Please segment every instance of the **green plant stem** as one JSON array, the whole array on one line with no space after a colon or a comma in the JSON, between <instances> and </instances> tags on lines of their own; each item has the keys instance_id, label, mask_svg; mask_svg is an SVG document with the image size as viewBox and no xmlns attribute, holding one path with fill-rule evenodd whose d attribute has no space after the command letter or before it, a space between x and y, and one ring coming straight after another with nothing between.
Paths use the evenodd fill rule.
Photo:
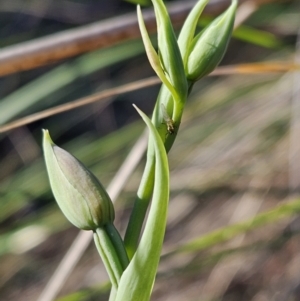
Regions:
<instances>
[{"instance_id":1,"label":"green plant stem","mask_svg":"<svg viewBox=\"0 0 300 301\"><path fill-rule=\"evenodd\" d=\"M296 200L281 204L278 205L274 208L266 212L263 212L254 217L240 223L229 225L211 232L198 238L192 240L179 247L177 246L175 250L171 251L163 256L165 258L178 253L185 253L198 251L204 250L217 244L231 239L238 235L272 223L277 222L281 219L300 213L300 199L296 199Z\"/></svg>"},{"instance_id":2,"label":"green plant stem","mask_svg":"<svg viewBox=\"0 0 300 301\"><path fill-rule=\"evenodd\" d=\"M129 263L129 261L124 245L123 241L119 233L115 227L113 223L109 223L104 226L105 230L111 241L118 256L120 262L122 266L123 271L126 269Z\"/></svg>"},{"instance_id":3,"label":"green plant stem","mask_svg":"<svg viewBox=\"0 0 300 301\"><path fill-rule=\"evenodd\" d=\"M143 224L153 191L154 185L155 159L153 145L150 137L149 139L147 155L147 161L134 205L127 228L124 240L125 247L129 258L131 260L137 248L140 235ZM160 130L162 120L160 122L158 111L162 103L168 101L173 101L172 97L167 88L163 85L159 94L153 114L152 121L165 144L166 152L168 153L172 146L176 137L181 119L181 115L184 108L185 100L182 103L182 108L177 108L173 115L180 121L176 124L177 128L176 134L166 136L167 130ZM193 82L188 82L188 95L192 91Z\"/></svg>"},{"instance_id":4,"label":"green plant stem","mask_svg":"<svg viewBox=\"0 0 300 301\"><path fill-rule=\"evenodd\" d=\"M113 286L112 285L109 297L109 300L107 301L115 301L117 293L117 289Z\"/></svg>"},{"instance_id":5,"label":"green plant stem","mask_svg":"<svg viewBox=\"0 0 300 301\"><path fill-rule=\"evenodd\" d=\"M131 261L121 278L116 297L116 301L149 301L158 267L166 226L169 195L169 171L167 155L162 141L156 129L148 117L136 107L135 107L149 128L150 134L150 148L153 148L155 153L155 182L153 192L153 197L147 220L145 224L145 228L138 247Z\"/></svg>"},{"instance_id":6,"label":"green plant stem","mask_svg":"<svg viewBox=\"0 0 300 301\"><path fill-rule=\"evenodd\" d=\"M123 272L123 268L113 244L109 236L104 228L97 228L94 232L94 238L95 244L103 262L105 266L106 270L108 274L113 287L117 289L121 276Z\"/></svg>"},{"instance_id":7,"label":"green plant stem","mask_svg":"<svg viewBox=\"0 0 300 301\"><path fill-rule=\"evenodd\" d=\"M147 210L153 190L154 184L155 159L152 152L150 153L148 148L147 161L139 188L137 193L137 197L135 201L134 205L127 228L126 233L124 238L124 242L129 259L131 260L137 248L139 238L142 227Z\"/></svg>"}]
</instances>

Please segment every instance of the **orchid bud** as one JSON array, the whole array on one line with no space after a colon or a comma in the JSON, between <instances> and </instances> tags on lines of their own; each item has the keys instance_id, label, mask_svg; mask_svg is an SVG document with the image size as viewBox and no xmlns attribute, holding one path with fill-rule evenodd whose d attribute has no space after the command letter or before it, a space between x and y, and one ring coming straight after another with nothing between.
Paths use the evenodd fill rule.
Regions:
<instances>
[{"instance_id":1,"label":"orchid bud","mask_svg":"<svg viewBox=\"0 0 300 301\"><path fill-rule=\"evenodd\" d=\"M162 0L152 0L155 12L157 23L157 32L159 53L160 59L162 66L169 78L172 84L176 90L180 98L174 100L184 103L186 100L188 89L183 63L180 51L170 18L166 8Z\"/></svg>"},{"instance_id":2,"label":"orchid bud","mask_svg":"<svg viewBox=\"0 0 300 301\"><path fill-rule=\"evenodd\" d=\"M231 6L221 15L217 18L206 28L196 36L194 38L189 46L189 53L186 68L186 74L189 81L194 82L208 74L217 67L224 55L226 50L232 33L237 5L237 1L233 0Z\"/></svg>"},{"instance_id":3,"label":"orchid bud","mask_svg":"<svg viewBox=\"0 0 300 301\"><path fill-rule=\"evenodd\" d=\"M152 67L163 83L168 89L172 95L174 103L185 103L188 91L188 87L181 55L175 34L172 26L171 21L165 6L162 0L152 0L155 12L157 26L158 54L152 44L145 25L140 7L137 10L139 25L148 58Z\"/></svg>"},{"instance_id":4,"label":"orchid bud","mask_svg":"<svg viewBox=\"0 0 300 301\"><path fill-rule=\"evenodd\" d=\"M48 130L44 130L43 147L47 170L53 194L60 208L69 221L77 227L84 230L95 230L99 227L101 227L108 223L112 223L114 219L114 210L113 205L109 196L104 188L95 176L79 161L69 153L61 148L55 145L51 139Z\"/></svg>"}]
</instances>

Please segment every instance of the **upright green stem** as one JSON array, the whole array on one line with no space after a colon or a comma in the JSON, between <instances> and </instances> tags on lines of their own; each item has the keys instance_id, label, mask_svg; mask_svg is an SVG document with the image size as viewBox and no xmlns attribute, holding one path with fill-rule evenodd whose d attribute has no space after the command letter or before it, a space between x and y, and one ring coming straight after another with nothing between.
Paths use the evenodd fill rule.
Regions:
<instances>
[{"instance_id":1,"label":"upright green stem","mask_svg":"<svg viewBox=\"0 0 300 301\"><path fill-rule=\"evenodd\" d=\"M117 289L121 276L123 272L123 268L113 244L109 236L105 230L106 229L98 227L94 233L94 238L95 244L103 262L110 279L113 287Z\"/></svg>"},{"instance_id":2,"label":"upright green stem","mask_svg":"<svg viewBox=\"0 0 300 301\"><path fill-rule=\"evenodd\" d=\"M171 148L175 140L177 134L186 100L192 89L193 83L209 73L217 66L224 55L232 32L237 4L237 0L233 0L229 9L217 18L198 35L195 31L199 17L208 1L206 0L200 0L188 17L177 40L166 9L162 0L152 0L154 7L158 28L158 39L159 57L152 45L144 23L140 9L138 9L138 15L140 28L148 57L151 65L162 81L163 83L159 93L153 113L152 122L156 128L163 142L167 153ZM125 245L130 259L132 258L137 248L138 242L142 227L153 190L154 182L155 163L153 147L150 138L149 141L146 166L134 205L125 237ZM168 125L162 126L163 120L161 110L162 103L168 111L172 124L172 132Z\"/></svg>"},{"instance_id":3,"label":"upright green stem","mask_svg":"<svg viewBox=\"0 0 300 301\"><path fill-rule=\"evenodd\" d=\"M113 286L112 285L109 297L109 300L107 301L115 301L117 293L117 289Z\"/></svg>"},{"instance_id":4,"label":"upright green stem","mask_svg":"<svg viewBox=\"0 0 300 301\"><path fill-rule=\"evenodd\" d=\"M122 266L123 271L126 269L129 263L128 255L127 254L124 245L123 241L119 233L115 227L113 223L109 223L104 226L105 230L111 241L118 256L120 262Z\"/></svg>"},{"instance_id":5,"label":"upright green stem","mask_svg":"<svg viewBox=\"0 0 300 301\"><path fill-rule=\"evenodd\" d=\"M150 155L149 148L148 151L147 161L137 195L134 205L127 228L124 240L125 247L129 258L131 260L137 248L139 238L142 227L149 203L152 195L154 184L155 158L152 151Z\"/></svg>"},{"instance_id":6,"label":"upright green stem","mask_svg":"<svg viewBox=\"0 0 300 301\"><path fill-rule=\"evenodd\" d=\"M124 240L125 247L129 258L131 260L137 248L140 235L143 224L153 191L154 185L155 159L153 145L150 137L149 139L147 155L147 160L145 168L134 205L127 228ZM172 96L166 87L162 85L153 114L152 121L157 129L161 126L161 122L158 118L158 110L162 101L173 101ZM168 152L173 144L176 134L166 136L166 131L159 131L160 135L165 143L166 151ZM173 116L175 115L178 120L180 121L185 101L184 99L181 107L175 109ZM194 83L189 83L189 94ZM177 125L177 130L178 132L179 123Z\"/></svg>"}]
</instances>

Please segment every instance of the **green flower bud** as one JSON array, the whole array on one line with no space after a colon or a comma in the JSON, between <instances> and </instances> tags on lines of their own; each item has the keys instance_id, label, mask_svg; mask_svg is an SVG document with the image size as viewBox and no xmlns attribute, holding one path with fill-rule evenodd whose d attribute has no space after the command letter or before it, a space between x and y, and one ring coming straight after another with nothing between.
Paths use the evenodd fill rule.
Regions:
<instances>
[{"instance_id":1,"label":"green flower bud","mask_svg":"<svg viewBox=\"0 0 300 301\"><path fill-rule=\"evenodd\" d=\"M157 24L158 48L158 54L155 50L152 44L147 31L139 5L137 10L139 25L148 58L152 67L163 83L168 89L172 95L175 102L180 103L184 103L187 97L188 87L181 55L175 34L166 8L162 0L152 0L155 12Z\"/></svg>"},{"instance_id":2,"label":"green flower bud","mask_svg":"<svg viewBox=\"0 0 300 301\"><path fill-rule=\"evenodd\" d=\"M189 46L189 53L186 68L186 74L189 81L194 82L208 74L215 69L220 62L224 55L226 50L232 33L237 5L237 1L233 0L231 6L221 15L217 18L206 28L194 38Z\"/></svg>"},{"instance_id":3,"label":"green flower bud","mask_svg":"<svg viewBox=\"0 0 300 301\"><path fill-rule=\"evenodd\" d=\"M183 63L181 55L177 41L169 15L165 6L162 0L152 0L155 12L157 23L157 30L158 42L159 54L162 67L165 71L169 78L173 86L176 90L180 98L174 101L185 102L186 100L188 89Z\"/></svg>"},{"instance_id":4,"label":"green flower bud","mask_svg":"<svg viewBox=\"0 0 300 301\"><path fill-rule=\"evenodd\" d=\"M186 19L181 29L178 39L178 43L181 53L185 69L186 69L186 66L189 53L188 50L189 50L189 46L191 43L195 35L196 28L201 14L207 4L209 0L199 0L195 6L193 8Z\"/></svg>"},{"instance_id":5,"label":"green flower bud","mask_svg":"<svg viewBox=\"0 0 300 301\"><path fill-rule=\"evenodd\" d=\"M77 227L84 230L95 230L99 227L103 226L114 221L114 209L111 200L106 191L98 180L85 166L69 153L54 144L49 134L48 130L44 130L43 147L47 170L53 194L60 208L69 221Z\"/></svg>"}]
</instances>

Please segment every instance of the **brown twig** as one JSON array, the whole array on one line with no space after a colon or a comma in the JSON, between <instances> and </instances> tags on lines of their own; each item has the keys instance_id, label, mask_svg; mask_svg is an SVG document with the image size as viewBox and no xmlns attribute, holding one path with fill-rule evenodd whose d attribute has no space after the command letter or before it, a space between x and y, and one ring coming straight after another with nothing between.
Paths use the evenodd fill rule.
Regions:
<instances>
[{"instance_id":1,"label":"brown twig","mask_svg":"<svg viewBox=\"0 0 300 301\"><path fill-rule=\"evenodd\" d=\"M108 47L126 41L140 38L140 33L138 28L136 14L132 13L106 20L97 22L74 29L68 30L30 41L21 43L3 48L0 52L0 76L31 69L55 62L93 50ZM181 2L170 4L168 8L174 26L181 24L190 10L194 5L196 1L181 1ZM219 0L207 5L206 11L211 14L215 14L227 7L230 1ZM154 15L152 9L144 9L143 13L148 30L153 33L156 29L156 25Z\"/></svg>"},{"instance_id":2,"label":"brown twig","mask_svg":"<svg viewBox=\"0 0 300 301\"><path fill-rule=\"evenodd\" d=\"M106 99L110 97L155 85L160 83L159 79L155 77L149 77L151 78L144 79L127 84L114 88L105 90L101 92L64 104L29 115L4 125L0 126L0 134L27 124L64 112L83 106ZM247 74L270 73L278 73L296 70L300 70L300 65L284 62L272 62L268 63L243 64L232 66L226 66L220 67L210 74L210 76L230 75L237 74Z\"/></svg>"}]
</instances>

